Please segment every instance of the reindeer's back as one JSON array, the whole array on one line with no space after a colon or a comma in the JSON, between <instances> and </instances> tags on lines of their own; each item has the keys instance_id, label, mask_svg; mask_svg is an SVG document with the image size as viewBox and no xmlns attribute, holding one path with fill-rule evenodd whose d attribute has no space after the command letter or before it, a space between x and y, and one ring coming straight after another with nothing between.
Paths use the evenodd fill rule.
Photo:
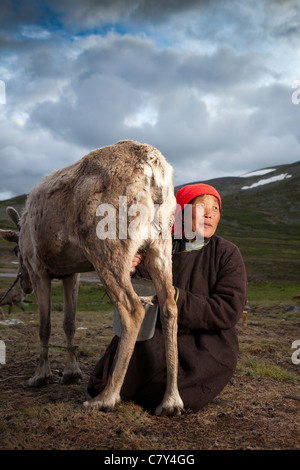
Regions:
<instances>
[{"instance_id":1,"label":"reindeer's back","mask_svg":"<svg viewBox=\"0 0 300 470\"><path fill-rule=\"evenodd\" d=\"M161 153L154 147L129 140L125 140L110 146L102 147L91 152L75 163L52 173L44 178L29 194L21 220L21 230L27 231L41 245L47 243L53 250L54 245L58 245L57 252L65 250L71 234L77 235L80 231L82 237L97 223L96 216L97 207L105 202L119 208L119 196L126 196L128 206L135 203L147 205L168 203L173 208L175 204L173 181L173 170Z\"/></svg>"},{"instance_id":2,"label":"reindeer's back","mask_svg":"<svg viewBox=\"0 0 300 470\"><path fill-rule=\"evenodd\" d=\"M133 187L136 193L139 189L143 190L153 188L158 199L164 189L173 189L173 170L164 157L155 147L130 140L124 140L113 145L100 148L94 150L75 163L44 177L42 181L30 191L25 210L29 210L31 205L39 200L47 200L47 204L57 195L62 201L73 200L84 197L85 199L92 193L102 193L104 198L112 198L118 194L130 195L129 189Z\"/></svg>"},{"instance_id":3,"label":"reindeer's back","mask_svg":"<svg viewBox=\"0 0 300 470\"><path fill-rule=\"evenodd\" d=\"M80 197L87 194L98 192L102 192L102 196L103 202L111 202L120 195L126 195L131 203L131 197L135 198L140 191L150 191L153 193L157 203L162 203L164 197L169 189L173 190L173 173L172 168L160 152L155 148L149 145L127 140L125 140L113 145L94 150L80 161L80 165L75 169L76 177L75 192L79 191Z\"/></svg>"}]
</instances>

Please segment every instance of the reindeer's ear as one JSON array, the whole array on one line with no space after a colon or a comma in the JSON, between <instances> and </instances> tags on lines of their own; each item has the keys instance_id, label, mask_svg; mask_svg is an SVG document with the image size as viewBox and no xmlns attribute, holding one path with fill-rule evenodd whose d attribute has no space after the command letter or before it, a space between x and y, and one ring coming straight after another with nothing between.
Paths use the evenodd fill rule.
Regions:
<instances>
[{"instance_id":1,"label":"reindeer's ear","mask_svg":"<svg viewBox=\"0 0 300 470\"><path fill-rule=\"evenodd\" d=\"M7 214L10 218L15 224L18 228L20 231L20 216L16 209L12 207L7 207L6 210Z\"/></svg>"},{"instance_id":2,"label":"reindeer's ear","mask_svg":"<svg viewBox=\"0 0 300 470\"><path fill-rule=\"evenodd\" d=\"M6 230L0 229L0 237L1 237L7 241L12 242L18 243L18 239L19 239L18 233L12 230Z\"/></svg>"}]
</instances>

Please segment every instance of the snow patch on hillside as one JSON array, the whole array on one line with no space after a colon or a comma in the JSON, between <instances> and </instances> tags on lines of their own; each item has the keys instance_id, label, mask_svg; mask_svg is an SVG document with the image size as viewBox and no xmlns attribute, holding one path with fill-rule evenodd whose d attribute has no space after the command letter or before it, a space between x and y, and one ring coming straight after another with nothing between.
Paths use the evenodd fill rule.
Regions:
<instances>
[{"instance_id":1,"label":"snow patch on hillside","mask_svg":"<svg viewBox=\"0 0 300 470\"><path fill-rule=\"evenodd\" d=\"M254 176L259 176L264 175L271 172L277 170L274 168L270 169L265 169L257 170L240 176L244 178Z\"/></svg>"},{"instance_id":2,"label":"snow patch on hillside","mask_svg":"<svg viewBox=\"0 0 300 470\"><path fill-rule=\"evenodd\" d=\"M251 189L255 187L260 186L278 181L280 181L291 177L293 176L286 173L285 173L283 174L282 174L265 179L262 179L255 183L249 186L244 186L240 189L244 190Z\"/></svg>"}]
</instances>

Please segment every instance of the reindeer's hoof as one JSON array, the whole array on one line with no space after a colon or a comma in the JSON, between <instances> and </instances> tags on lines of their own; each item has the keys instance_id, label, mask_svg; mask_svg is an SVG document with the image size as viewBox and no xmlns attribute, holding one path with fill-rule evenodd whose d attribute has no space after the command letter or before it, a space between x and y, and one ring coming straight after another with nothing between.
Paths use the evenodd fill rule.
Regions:
<instances>
[{"instance_id":1,"label":"reindeer's hoof","mask_svg":"<svg viewBox=\"0 0 300 470\"><path fill-rule=\"evenodd\" d=\"M40 387L48 384L53 382L53 380L52 373L51 375L43 376L35 376L25 381L24 384L27 387Z\"/></svg>"},{"instance_id":2,"label":"reindeer's hoof","mask_svg":"<svg viewBox=\"0 0 300 470\"><path fill-rule=\"evenodd\" d=\"M73 372L64 372L59 382L60 384L65 385L69 385L74 384L78 385L80 384L82 380L82 376L81 372L71 373Z\"/></svg>"},{"instance_id":3,"label":"reindeer's hoof","mask_svg":"<svg viewBox=\"0 0 300 470\"><path fill-rule=\"evenodd\" d=\"M112 400L114 399L107 400L101 399L101 396L97 396L92 399L84 402L83 404L83 408L87 410L89 409L93 409L100 410L106 412L108 412L113 410L116 404L120 402L120 399L118 399Z\"/></svg>"},{"instance_id":4,"label":"reindeer's hoof","mask_svg":"<svg viewBox=\"0 0 300 470\"><path fill-rule=\"evenodd\" d=\"M99 401L100 402L92 402L92 399L91 401L87 401L83 403L83 409L87 410L91 409L96 410L100 410L105 412L109 412L113 410L114 406L109 405Z\"/></svg>"},{"instance_id":5,"label":"reindeer's hoof","mask_svg":"<svg viewBox=\"0 0 300 470\"><path fill-rule=\"evenodd\" d=\"M184 411L184 406L182 401L181 399L177 402L167 402L169 401L163 402L156 408L155 413L158 416L180 416Z\"/></svg>"}]
</instances>

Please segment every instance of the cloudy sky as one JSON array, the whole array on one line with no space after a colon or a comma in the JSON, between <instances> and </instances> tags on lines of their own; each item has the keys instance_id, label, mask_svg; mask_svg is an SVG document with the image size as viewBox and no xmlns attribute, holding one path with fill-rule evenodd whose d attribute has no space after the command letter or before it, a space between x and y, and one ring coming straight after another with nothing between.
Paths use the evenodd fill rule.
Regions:
<instances>
[{"instance_id":1,"label":"cloudy sky","mask_svg":"<svg viewBox=\"0 0 300 470\"><path fill-rule=\"evenodd\" d=\"M256 169L300 160L300 69L300 8L298 0L104 0L1 0L0 9L0 200L28 192L45 174L74 162L93 149L125 139L131 139L155 145L174 167L174 185L224 176L237 176Z\"/></svg>"}]
</instances>

